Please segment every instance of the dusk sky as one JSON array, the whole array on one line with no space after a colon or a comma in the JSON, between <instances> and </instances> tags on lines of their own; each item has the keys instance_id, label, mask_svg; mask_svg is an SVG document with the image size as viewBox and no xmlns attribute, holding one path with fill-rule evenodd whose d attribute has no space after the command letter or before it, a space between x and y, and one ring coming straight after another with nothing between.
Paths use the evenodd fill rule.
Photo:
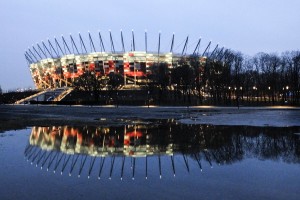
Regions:
<instances>
[{"instance_id":1,"label":"dusk sky","mask_svg":"<svg viewBox=\"0 0 300 200\"><path fill-rule=\"evenodd\" d=\"M0 1L0 54L1 62L0 85L3 91L23 88L34 87L24 53L27 48L49 38L52 42L55 35L61 42L61 34L65 35L68 42L70 32L77 41L79 30L85 40L89 50L88 35L86 31L90 31L96 45L96 49L99 50L98 30L101 30L108 50L109 48L109 28L112 32L116 50L121 50L120 31L122 28L127 50L130 48L131 30L134 29L136 40L136 50L144 50L144 32L147 28L148 36L148 50L157 50L158 34L161 30L162 38L161 51L169 51L172 35L175 31L175 40L174 51L181 52L185 38L189 35L188 52L193 51L199 38L202 37L202 50L211 39L213 47L218 44L251 56L259 52L274 52L280 54L281 52L300 49L300 0L246 0L242 1L234 0L157 0L146 1L136 0L119 1L115 0L102 1L92 0L73 0L69 1L55 0L30 0L26 1L16 0Z\"/></svg>"}]
</instances>

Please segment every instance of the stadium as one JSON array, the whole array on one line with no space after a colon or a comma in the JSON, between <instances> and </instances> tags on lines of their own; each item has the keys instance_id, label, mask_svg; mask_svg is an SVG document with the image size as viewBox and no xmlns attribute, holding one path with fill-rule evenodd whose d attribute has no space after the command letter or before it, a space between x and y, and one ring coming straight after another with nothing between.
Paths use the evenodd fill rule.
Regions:
<instances>
[{"instance_id":1,"label":"stadium","mask_svg":"<svg viewBox=\"0 0 300 200\"><path fill-rule=\"evenodd\" d=\"M175 86L178 90L185 86L183 93L190 89L189 94L193 93L197 96L204 95L205 85L203 74L208 67L207 62L221 63L225 54L228 50L217 46L213 47L211 41L204 45L201 45L201 38L189 46L191 53L187 51L189 40L189 35L182 42L182 48L179 53L174 51L175 37L174 32L170 39L169 51L165 52L161 51L161 32L158 33L157 47L156 51L148 50L147 30L145 31L144 38L144 44L138 46L144 46L144 51L136 50L135 39L133 29L131 33L130 50L126 51L122 29L119 42L114 41L111 31L109 31L109 40L105 40L100 30L95 41L89 31L85 41L79 32L77 39L70 34L68 39L62 35L60 39L55 37L53 41L49 39L27 49L24 54L28 64L35 87L43 93L51 91L53 92L45 95L38 101L60 101L75 88L92 92L98 89L102 91L116 90L120 91L129 90L146 90L150 93L149 88L160 90L175 91ZM114 44L118 42L122 49L116 50ZM38 100L31 97L21 101ZM96 80L92 83L88 79L92 78ZM96 101L98 101L99 93L94 93L97 97ZM95 84L91 90L91 84ZM86 45L88 40L89 46Z\"/></svg>"},{"instance_id":2,"label":"stadium","mask_svg":"<svg viewBox=\"0 0 300 200\"><path fill-rule=\"evenodd\" d=\"M151 75L154 74L155 66L164 63L167 67L169 71L185 63L189 63L191 56L200 63L200 67L204 66L208 55L217 57L217 53L220 55L223 48L217 52L218 44L212 52L208 52L212 42L207 45L204 52L199 55L199 49L201 41L200 38L192 55L187 55L186 52L188 41L187 37L181 54L173 52L174 40L174 33L172 37L172 41L169 52L160 52L160 32L158 39L158 48L156 52L147 50L147 32L145 32L145 51L136 51L134 34L132 31L131 47L131 51L125 51L125 48L122 31L121 32L122 51L115 51L114 43L111 32L109 32L110 44L111 51L106 51L107 47L105 48L100 31L99 34L99 42L101 51L96 51L95 44L90 33L88 35L91 51L89 53L80 33L78 34L82 53L76 44L74 39L70 33L70 43L68 44L64 36L61 37L61 44L56 37L52 43L48 38L47 42L40 42L43 44L37 44L25 52L25 57L28 62L33 81L37 89L58 88L67 86L72 87L74 81L87 71L92 72L98 77L102 78L107 76L111 73L120 74L124 79L124 85L131 84L143 84L151 82Z\"/></svg>"}]
</instances>

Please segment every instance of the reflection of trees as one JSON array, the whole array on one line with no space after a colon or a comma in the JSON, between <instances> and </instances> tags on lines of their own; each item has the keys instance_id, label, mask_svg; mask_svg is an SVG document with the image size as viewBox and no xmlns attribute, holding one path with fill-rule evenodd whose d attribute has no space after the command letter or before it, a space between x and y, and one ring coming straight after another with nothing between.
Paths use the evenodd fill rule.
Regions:
<instances>
[{"instance_id":1,"label":"reflection of trees","mask_svg":"<svg viewBox=\"0 0 300 200\"><path fill-rule=\"evenodd\" d=\"M261 159L268 160L282 160L285 162L299 162L299 150L297 150L297 149L299 145L299 139L297 139L297 136L292 134L292 132L284 134L281 134L279 129L283 129L281 128L270 128L262 130L264 134L261 134L257 135L257 137L247 143L250 143L252 147L250 148L246 148L247 151L250 152L257 157Z\"/></svg>"},{"instance_id":2,"label":"reflection of trees","mask_svg":"<svg viewBox=\"0 0 300 200\"><path fill-rule=\"evenodd\" d=\"M235 126L231 127L225 126L212 126L200 125L196 126L182 125L171 125L174 144L177 144L178 150L182 152L188 153L195 157L195 152L206 158L208 158L218 163L231 163L250 157L255 157L266 160L281 160L287 162L300 162L300 154L299 150L300 142L296 135L292 132L297 132L297 128L258 127L242 127Z\"/></svg>"},{"instance_id":3,"label":"reflection of trees","mask_svg":"<svg viewBox=\"0 0 300 200\"><path fill-rule=\"evenodd\" d=\"M179 153L190 156L196 160L205 160L210 163L214 162L222 164L225 163L233 163L248 158L253 157L265 160L271 160L298 163L300 162L300 143L299 136L292 134L298 131L297 127L284 128L268 127L223 126L199 125L189 125L177 124L171 121L147 125L143 124L112 127L34 127L31 134L30 143L41 147L40 148L64 151L68 153L76 153L96 155L99 154L118 155L145 155Z\"/></svg>"}]
</instances>

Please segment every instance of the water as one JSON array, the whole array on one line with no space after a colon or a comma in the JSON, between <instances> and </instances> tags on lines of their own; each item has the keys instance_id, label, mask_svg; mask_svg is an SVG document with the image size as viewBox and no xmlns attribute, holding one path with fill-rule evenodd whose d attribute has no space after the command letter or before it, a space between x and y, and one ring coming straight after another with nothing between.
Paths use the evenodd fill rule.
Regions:
<instances>
[{"instance_id":1,"label":"water","mask_svg":"<svg viewBox=\"0 0 300 200\"><path fill-rule=\"evenodd\" d=\"M299 127L284 127L221 126L203 125L189 125L179 124L172 120L143 122L135 121L118 126L84 127L59 126L55 127L34 127L27 129L0 133L0 181L0 199L168 199L300 199L300 144Z\"/></svg>"}]
</instances>

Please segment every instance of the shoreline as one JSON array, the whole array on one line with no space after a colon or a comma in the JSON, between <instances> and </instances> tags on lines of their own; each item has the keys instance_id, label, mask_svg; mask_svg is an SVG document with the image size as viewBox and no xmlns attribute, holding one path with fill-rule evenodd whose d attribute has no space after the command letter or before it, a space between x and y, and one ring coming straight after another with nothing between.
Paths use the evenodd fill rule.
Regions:
<instances>
[{"instance_id":1,"label":"shoreline","mask_svg":"<svg viewBox=\"0 0 300 200\"><path fill-rule=\"evenodd\" d=\"M19 127L24 128L32 126L50 126L73 125L83 126L118 125L136 120L147 121L153 120L174 119L179 123L188 124L234 125L255 126L272 126L277 127L300 126L300 107L282 106L252 107L226 107L204 106L178 107L162 106L158 107L152 106L148 108L147 106L121 106L117 107L113 106L68 106L46 105L0 105L0 132L9 128L14 129Z\"/></svg>"}]
</instances>

